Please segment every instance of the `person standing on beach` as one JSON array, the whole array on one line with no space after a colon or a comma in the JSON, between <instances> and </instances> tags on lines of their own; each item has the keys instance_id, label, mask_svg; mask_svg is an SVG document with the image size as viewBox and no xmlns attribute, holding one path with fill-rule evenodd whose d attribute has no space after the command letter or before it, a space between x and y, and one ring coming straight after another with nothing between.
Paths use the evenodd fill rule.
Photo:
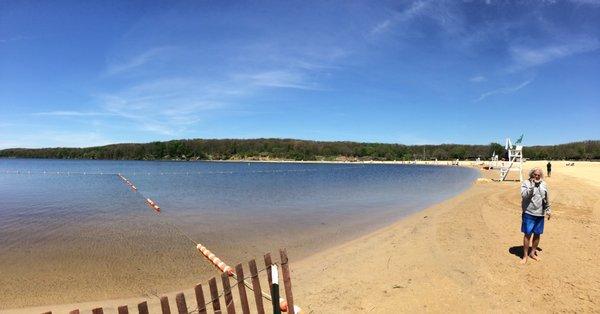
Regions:
<instances>
[{"instance_id":1,"label":"person standing on beach","mask_svg":"<svg viewBox=\"0 0 600 314\"><path fill-rule=\"evenodd\" d=\"M522 223L521 230L524 234L523 243L523 257L520 263L525 264L528 258L539 260L537 253L537 249L540 241L540 236L543 232L544 228L544 217L547 216L549 221L551 217L551 211L549 202L548 189L546 184L543 180L543 171L539 168L535 168L529 171L529 179L523 182L521 186L522 206Z\"/></svg>"},{"instance_id":2,"label":"person standing on beach","mask_svg":"<svg viewBox=\"0 0 600 314\"><path fill-rule=\"evenodd\" d=\"M552 166L550 161L549 160L546 166L547 168L547 176L550 177L551 175L551 170Z\"/></svg>"}]
</instances>

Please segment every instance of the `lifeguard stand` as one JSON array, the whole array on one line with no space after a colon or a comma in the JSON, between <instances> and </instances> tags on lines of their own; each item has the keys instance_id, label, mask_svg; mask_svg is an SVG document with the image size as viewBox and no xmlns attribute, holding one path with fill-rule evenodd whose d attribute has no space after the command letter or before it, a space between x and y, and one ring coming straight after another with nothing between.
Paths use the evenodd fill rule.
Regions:
<instances>
[{"instance_id":1,"label":"lifeguard stand","mask_svg":"<svg viewBox=\"0 0 600 314\"><path fill-rule=\"evenodd\" d=\"M523 181L523 175L522 171L523 167L523 146L521 145L523 136L523 135L516 141L514 147L512 144L510 138L506 138L506 144L505 146L508 151L508 163L503 162L500 171L500 181L504 181L510 171L519 171L519 181Z\"/></svg>"},{"instance_id":2,"label":"lifeguard stand","mask_svg":"<svg viewBox=\"0 0 600 314\"><path fill-rule=\"evenodd\" d=\"M491 160L489 166L490 164L490 169L498 168L498 158L499 158L498 154L494 151L492 155Z\"/></svg>"}]
</instances>

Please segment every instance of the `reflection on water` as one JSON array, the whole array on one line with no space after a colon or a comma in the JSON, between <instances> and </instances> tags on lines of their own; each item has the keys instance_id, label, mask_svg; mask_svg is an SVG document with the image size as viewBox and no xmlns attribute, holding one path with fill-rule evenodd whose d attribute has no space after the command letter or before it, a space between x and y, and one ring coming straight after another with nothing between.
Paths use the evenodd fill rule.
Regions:
<instances>
[{"instance_id":1,"label":"reflection on water","mask_svg":"<svg viewBox=\"0 0 600 314\"><path fill-rule=\"evenodd\" d=\"M191 286L201 280L215 275L215 271L197 255L192 244L169 224L176 224L182 230L217 253L230 264L236 264L286 246L293 260L390 223L405 215L454 195L468 187L478 174L473 170L455 167L395 165L181 162L36 160L14 159L0 159L0 286L8 289L7 296L20 291L26 295L27 305L68 302L142 295L151 291L163 292ZM140 191L158 202L163 210L158 216L113 173L122 173L134 183ZM8 304L4 308L24 305L0 295L0 304Z\"/></svg>"}]
</instances>

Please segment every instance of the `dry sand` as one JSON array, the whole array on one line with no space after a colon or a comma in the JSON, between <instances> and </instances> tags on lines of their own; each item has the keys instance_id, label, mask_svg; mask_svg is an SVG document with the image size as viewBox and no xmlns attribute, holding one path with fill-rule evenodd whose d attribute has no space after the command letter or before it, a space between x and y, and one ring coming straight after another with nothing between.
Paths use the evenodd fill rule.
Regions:
<instances>
[{"instance_id":1,"label":"dry sand","mask_svg":"<svg viewBox=\"0 0 600 314\"><path fill-rule=\"evenodd\" d=\"M518 265L522 239L520 228L520 199L518 182L479 182L463 194L404 219L389 227L322 253L317 254L293 265L295 296L309 313L330 313L338 311L350 313L448 312L600 312L600 264L597 257L600 247L600 163L578 163L573 167L565 167L565 162L553 162L553 176L546 179L550 189L554 215L547 225L541 239L541 262L531 261L526 265ZM545 162L527 162L526 167L541 166L545 169ZM497 178L498 171L483 172L485 177Z\"/></svg>"},{"instance_id":2,"label":"dry sand","mask_svg":"<svg viewBox=\"0 0 600 314\"><path fill-rule=\"evenodd\" d=\"M526 265L518 265L522 237L520 230L520 200L518 182L492 182L480 181L462 194L410 216L390 226L341 245L291 263L295 299L306 313L369 313L430 312L600 312L600 263L595 255L600 247L600 163L577 162L574 167L566 167L564 162L555 161L553 165L553 176L546 179L550 189L554 215L547 225L541 240L541 261L531 261ZM5 313L37 313L50 308L56 313L75 308L90 309L99 305L111 307L112 313L118 304L135 304L140 299L129 299L14 310ZM497 178L498 171L482 171L484 177ZM545 170L545 162L527 162L526 167L540 166Z\"/></svg>"}]
</instances>

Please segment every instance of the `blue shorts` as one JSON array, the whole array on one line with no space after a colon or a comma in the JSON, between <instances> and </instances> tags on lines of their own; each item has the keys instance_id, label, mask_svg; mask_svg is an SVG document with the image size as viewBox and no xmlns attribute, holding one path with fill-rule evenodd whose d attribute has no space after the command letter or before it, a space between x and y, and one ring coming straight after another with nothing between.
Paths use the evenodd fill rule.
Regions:
<instances>
[{"instance_id":1,"label":"blue shorts","mask_svg":"<svg viewBox=\"0 0 600 314\"><path fill-rule=\"evenodd\" d=\"M528 235L533 234L539 235L543 233L544 225L544 216L534 216L523 212L522 217L522 223L521 230L524 234Z\"/></svg>"}]
</instances>

